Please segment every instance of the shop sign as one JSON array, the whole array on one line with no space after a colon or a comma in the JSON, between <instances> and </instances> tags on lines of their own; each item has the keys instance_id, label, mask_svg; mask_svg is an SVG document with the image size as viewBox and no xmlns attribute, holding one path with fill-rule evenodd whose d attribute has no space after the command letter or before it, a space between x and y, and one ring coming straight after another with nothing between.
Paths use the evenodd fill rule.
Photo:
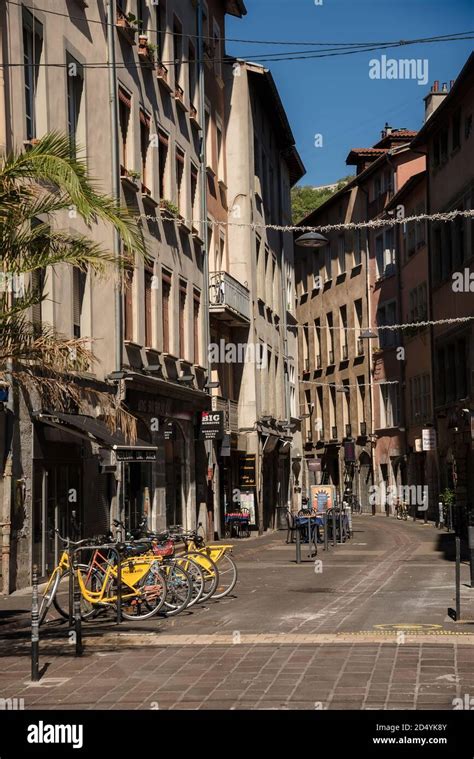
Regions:
<instances>
[{"instance_id":1,"label":"shop sign","mask_svg":"<svg viewBox=\"0 0 474 759\"><path fill-rule=\"evenodd\" d=\"M356 462L356 457L355 446L354 442L344 442L344 462Z\"/></svg>"},{"instance_id":2,"label":"shop sign","mask_svg":"<svg viewBox=\"0 0 474 759\"><path fill-rule=\"evenodd\" d=\"M307 460L307 462L308 470L312 472L321 472L321 459L317 458L315 459L311 459Z\"/></svg>"},{"instance_id":3,"label":"shop sign","mask_svg":"<svg viewBox=\"0 0 474 759\"><path fill-rule=\"evenodd\" d=\"M429 451L436 450L437 444L437 439L436 430L433 428L426 428L422 430L422 451Z\"/></svg>"},{"instance_id":4,"label":"shop sign","mask_svg":"<svg viewBox=\"0 0 474 759\"><path fill-rule=\"evenodd\" d=\"M240 507L248 509L250 515L249 524L254 525L256 524L255 496L254 492L249 492L245 493L241 492L240 497Z\"/></svg>"},{"instance_id":5,"label":"shop sign","mask_svg":"<svg viewBox=\"0 0 474 759\"><path fill-rule=\"evenodd\" d=\"M313 511L323 513L334 506L335 502L335 486L329 485L316 485L311 487L311 507Z\"/></svg>"},{"instance_id":6,"label":"shop sign","mask_svg":"<svg viewBox=\"0 0 474 759\"><path fill-rule=\"evenodd\" d=\"M175 440L176 438L175 426L173 422L169 422L164 426L163 431L164 439L165 441L170 440Z\"/></svg>"},{"instance_id":7,"label":"shop sign","mask_svg":"<svg viewBox=\"0 0 474 759\"><path fill-rule=\"evenodd\" d=\"M201 414L200 437L201 440L211 440L222 439L224 435L224 411L202 411Z\"/></svg>"},{"instance_id":8,"label":"shop sign","mask_svg":"<svg viewBox=\"0 0 474 759\"><path fill-rule=\"evenodd\" d=\"M240 488L243 489L256 486L256 454L241 454L239 458L239 476Z\"/></svg>"},{"instance_id":9,"label":"shop sign","mask_svg":"<svg viewBox=\"0 0 474 759\"><path fill-rule=\"evenodd\" d=\"M116 461L121 462L152 462L157 460L157 451L153 448L148 449L132 448L115 448Z\"/></svg>"},{"instance_id":10,"label":"shop sign","mask_svg":"<svg viewBox=\"0 0 474 759\"><path fill-rule=\"evenodd\" d=\"M423 451L422 440L421 438L417 438L414 442L415 442L415 452L421 452Z\"/></svg>"}]
</instances>

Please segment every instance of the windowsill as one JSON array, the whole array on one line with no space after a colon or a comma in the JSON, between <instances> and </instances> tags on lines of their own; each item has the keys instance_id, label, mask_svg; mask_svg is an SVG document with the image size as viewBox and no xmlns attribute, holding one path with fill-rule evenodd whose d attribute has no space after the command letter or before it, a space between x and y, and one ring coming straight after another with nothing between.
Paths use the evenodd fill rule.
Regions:
<instances>
[{"instance_id":1,"label":"windowsill","mask_svg":"<svg viewBox=\"0 0 474 759\"><path fill-rule=\"evenodd\" d=\"M143 189L142 192L142 199L144 203L147 203L151 205L155 208L159 205L159 201L155 200L151 194L151 192L143 192Z\"/></svg>"},{"instance_id":2,"label":"windowsill","mask_svg":"<svg viewBox=\"0 0 474 759\"><path fill-rule=\"evenodd\" d=\"M179 360L177 356L168 352L162 352L162 355L165 360L172 361L177 361Z\"/></svg>"},{"instance_id":3,"label":"windowsill","mask_svg":"<svg viewBox=\"0 0 474 759\"><path fill-rule=\"evenodd\" d=\"M129 348L140 350L141 350L143 346L132 340L124 340L124 345Z\"/></svg>"},{"instance_id":4,"label":"windowsill","mask_svg":"<svg viewBox=\"0 0 474 759\"><path fill-rule=\"evenodd\" d=\"M360 262L360 263L353 266L351 270L351 277L358 275L361 272L362 268L362 262Z\"/></svg>"}]
</instances>

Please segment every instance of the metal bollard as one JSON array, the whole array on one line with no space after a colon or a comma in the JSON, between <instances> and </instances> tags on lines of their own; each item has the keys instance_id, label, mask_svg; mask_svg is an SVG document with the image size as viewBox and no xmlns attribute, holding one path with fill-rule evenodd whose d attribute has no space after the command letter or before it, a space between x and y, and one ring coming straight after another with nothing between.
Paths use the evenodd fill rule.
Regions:
<instances>
[{"instance_id":1,"label":"metal bollard","mask_svg":"<svg viewBox=\"0 0 474 759\"><path fill-rule=\"evenodd\" d=\"M336 519L335 508L333 505L332 512L332 545L335 546L336 544Z\"/></svg>"},{"instance_id":2,"label":"metal bollard","mask_svg":"<svg viewBox=\"0 0 474 759\"><path fill-rule=\"evenodd\" d=\"M444 525L444 519L443 502L439 500L438 505L438 511L439 515L438 528L442 529Z\"/></svg>"},{"instance_id":3,"label":"metal bollard","mask_svg":"<svg viewBox=\"0 0 474 759\"><path fill-rule=\"evenodd\" d=\"M38 572L36 563L33 567L32 576L32 599L31 622L31 679L34 683L40 680L39 672L39 614L38 591Z\"/></svg>"},{"instance_id":4,"label":"metal bollard","mask_svg":"<svg viewBox=\"0 0 474 759\"><path fill-rule=\"evenodd\" d=\"M68 557L69 574L68 593L68 599L69 603L68 607L69 611L69 626L71 630L74 623L74 609L73 605L74 601L74 579L73 560L73 556L69 544L68 545L67 549Z\"/></svg>"},{"instance_id":5,"label":"metal bollard","mask_svg":"<svg viewBox=\"0 0 474 759\"><path fill-rule=\"evenodd\" d=\"M326 510L323 515L323 519L324 539L324 551L328 551L328 516L327 511Z\"/></svg>"},{"instance_id":6,"label":"metal bollard","mask_svg":"<svg viewBox=\"0 0 474 759\"><path fill-rule=\"evenodd\" d=\"M78 564L76 551L74 551L73 556L73 603L74 623L76 656L81 656L83 652L82 637L81 599L81 592L77 578Z\"/></svg>"},{"instance_id":7,"label":"metal bollard","mask_svg":"<svg viewBox=\"0 0 474 759\"><path fill-rule=\"evenodd\" d=\"M121 565L121 557L119 552L117 552L117 605L116 603L117 611L117 624L120 624L122 620L121 604L122 596Z\"/></svg>"},{"instance_id":8,"label":"metal bollard","mask_svg":"<svg viewBox=\"0 0 474 759\"><path fill-rule=\"evenodd\" d=\"M301 546L300 529L300 525L297 525L296 534L296 563L299 564L301 563Z\"/></svg>"},{"instance_id":9,"label":"metal bollard","mask_svg":"<svg viewBox=\"0 0 474 759\"><path fill-rule=\"evenodd\" d=\"M456 535L455 539L456 549L456 569L455 573L456 593L456 619L458 622L461 618L460 597L460 589L461 579L460 575L461 571L461 544L460 537Z\"/></svg>"},{"instance_id":10,"label":"metal bollard","mask_svg":"<svg viewBox=\"0 0 474 759\"><path fill-rule=\"evenodd\" d=\"M339 544L341 544L344 542L343 539L343 513L342 508L340 508L339 513Z\"/></svg>"}]
</instances>

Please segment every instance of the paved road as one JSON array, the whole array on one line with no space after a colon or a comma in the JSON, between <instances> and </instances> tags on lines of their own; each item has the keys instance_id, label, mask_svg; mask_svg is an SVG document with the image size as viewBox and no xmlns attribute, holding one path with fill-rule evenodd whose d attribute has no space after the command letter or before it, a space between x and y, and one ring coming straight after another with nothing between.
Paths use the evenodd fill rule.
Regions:
<instances>
[{"instance_id":1,"label":"paved road","mask_svg":"<svg viewBox=\"0 0 474 759\"><path fill-rule=\"evenodd\" d=\"M241 575L234 596L173 619L122 626L118 635L113 626L106 626L96 636L86 627L86 650L82 659L74 659L72 648L62 639L43 649L42 663L49 664L39 686L29 683L29 663L20 630L4 641L0 680L0 697L24 698L26 708L243 709L247 708L304 709L410 709L453 708L453 699L474 693L474 623L453 623L446 610L454 605L452 537L429 526L379 517L355 517L353 539L297 566L294 547L284 544L284 532L236 543L235 553ZM467 587L468 567L463 567L462 609L465 619L474 619L473 591ZM21 608L26 609L27 597L14 597L7 601L9 624L22 621Z\"/></svg>"}]
</instances>

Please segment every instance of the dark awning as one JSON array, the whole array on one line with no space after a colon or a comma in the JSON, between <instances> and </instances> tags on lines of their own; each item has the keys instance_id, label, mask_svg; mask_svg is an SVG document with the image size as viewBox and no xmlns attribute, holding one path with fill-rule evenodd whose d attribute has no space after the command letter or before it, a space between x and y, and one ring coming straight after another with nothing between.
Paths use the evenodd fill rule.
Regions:
<instances>
[{"instance_id":1,"label":"dark awning","mask_svg":"<svg viewBox=\"0 0 474 759\"><path fill-rule=\"evenodd\" d=\"M138 438L133 445L128 441L120 430L111 432L103 422L88 416L57 412L53 414L41 413L36 416L36 420L48 425L93 441L100 445L116 452L117 460L132 460L155 461L157 448Z\"/></svg>"}]
</instances>

